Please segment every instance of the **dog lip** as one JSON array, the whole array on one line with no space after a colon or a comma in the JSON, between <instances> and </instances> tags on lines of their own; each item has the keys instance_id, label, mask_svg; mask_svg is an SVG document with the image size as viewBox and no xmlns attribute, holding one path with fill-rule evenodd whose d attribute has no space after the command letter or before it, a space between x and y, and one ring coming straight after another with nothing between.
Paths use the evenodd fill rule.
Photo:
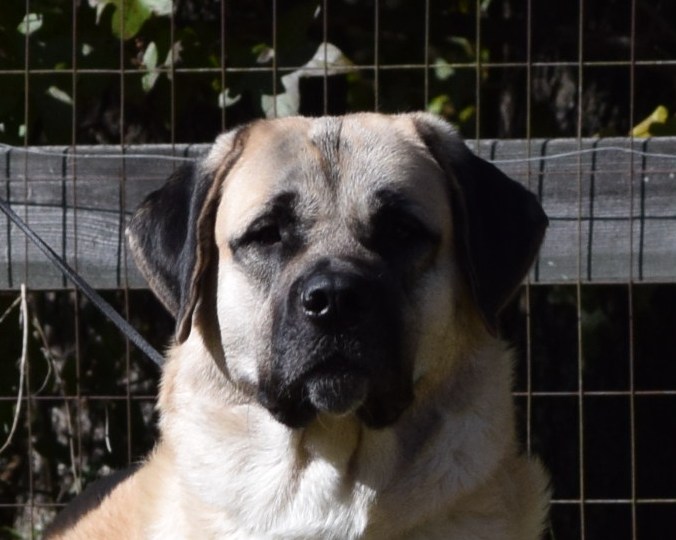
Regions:
<instances>
[{"instance_id":1,"label":"dog lip","mask_svg":"<svg viewBox=\"0 0 676 540\"><path fill-rule=\"evenodd\" d=\"M305 380L304 385L308 401L319 411L340 415L344 415L356 411L365 401L368 395L369 385L367 376L358 370L327 367L322 366L314 370Z\"/></svg>"},{"instance_id":2,"label":"dog lip","mask_svg":"<svg viewBox=\"0 0 676 540\"><path fill-rule=\"evenodd\" d=\"M370 382L367 372L339 354L334 354L314 364L285 385L283 391L271 391L274 387L259 388L257 400L278 421L292 428L298 428L306 425L320 412L338 415L346 415L357 411L367 400L370 388Z\"/></svg>"},{"instance_id":3,"label":"dog lip","mask_svg":"<svg viewBox=\"0 0 676 540\"><path fill-rule=\"evenodd\" d=\"M308 424L316 415L316 410L314 406L306 400L300 400L296 402L290 402L284 399L275 398L261 389L258 393L258 402L279 422L293 429L301 428Z\"/></svg>"}]
</instances>

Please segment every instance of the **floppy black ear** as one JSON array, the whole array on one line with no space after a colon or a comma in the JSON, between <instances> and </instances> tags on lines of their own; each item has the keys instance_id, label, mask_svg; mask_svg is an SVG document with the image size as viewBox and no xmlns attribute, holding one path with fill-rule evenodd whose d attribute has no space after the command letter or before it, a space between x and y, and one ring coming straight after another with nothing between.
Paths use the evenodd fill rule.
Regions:
<instances>
[{"instance_id":1,"label":"floppy black ear","mask_svg":"<svg viewBox=\"0 0 676 540\"><path fill-rule=\"evenodd\" d=\"M223 180L241 152L241 142L235 131L219 137L207 159L207 166L190 163L179 168L170 176L165 185L148 196L133 215L127 227L127 236L131 250L137 265L155 294L176 320L176 339L182 343L189 335L194 311L198 301L202 279L208 266L213 244L215 214L220 200L220 188Z\"/></svg>"},{"instance_id":2,"label":"floppy black ear","mask_svg":"<svg viewBox=\"0 0 676 540\"><path fill-rule=\"evenodd\" d=\"M497 315L524 278L535 257L543 239L548 220L536 197L521 185L509 178L493 165L475 156L447 123L430 115L423 114L414 116L416 129L434 157L449 178L451 186L451 200L454 217L455 237L460 250L461 262L482 315L489 329L494 332L497 325Z\"/></svg>"}]
</instances>

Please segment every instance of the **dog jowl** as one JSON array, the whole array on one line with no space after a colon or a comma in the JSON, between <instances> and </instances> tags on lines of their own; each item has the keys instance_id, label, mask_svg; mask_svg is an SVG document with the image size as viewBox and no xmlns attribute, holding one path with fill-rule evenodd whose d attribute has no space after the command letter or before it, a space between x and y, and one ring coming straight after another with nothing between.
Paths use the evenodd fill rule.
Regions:
<instances>
[{"instance_id":1,"label":"dog jowl","mask_svg":"<svg viewBox=\"0 0 676 540\"><path fill-rule=\"evenodd\" d=\"M427 114L396 115L361 114L342 117L258 121L221 135L203 161L179 169L162 188L149 196L129 224L129 242L138 265L156 295L176 318L176 335L163 376L159 403L162 440L146 464L110 491L103 503L65 530L97 536L117 517L116 530L137 538L162 536L240 538L433 538L534 540L540 536L547 509L547 477L538 462L518 454L511 397L511 353L496 336L497 315L524 278L542 240L547 220L536 198L493 166L473 155L447 124ZM138 492L151 502L136 505Z\"/></svg>"}]
</instances>

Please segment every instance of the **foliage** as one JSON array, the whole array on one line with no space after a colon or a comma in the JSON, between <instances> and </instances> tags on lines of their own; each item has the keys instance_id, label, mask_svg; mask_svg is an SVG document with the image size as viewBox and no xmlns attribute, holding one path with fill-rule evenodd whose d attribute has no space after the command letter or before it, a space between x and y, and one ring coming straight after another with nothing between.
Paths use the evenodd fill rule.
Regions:
<instances>
[{"instance_id":1,"label":"foliage","mask_svg":"<svg viewBox=\"0 0 676 540\"><path fill-rule=\"evenodd\" d=\"M277 114L336 112L370 110L396 111L427 108L455 122L467 137L567 136L577 134L577 102L582 100L582 134L625 134L630 131L625 69L610 67L585 70L582 96L577 95L576 67L545 63L577 57L577 15L566 3L532 8L531 57L541 63L528 73L525 67L499 68L504 61L526 66L528 14L523 6L510 0L431 2L429 20L421 3L394 1L379 4L377 42L374 33L375 4L368 0L338 0L329 3L325 26L321 3L314 0L277 3L275 44L272 35L272 15L270 3L237 3L155 0L92 0L76 2L57 0L31 0L29 14L23 1L8 0L0 13L0 72L4 82L0 100L0 141L12 144L80 144L104 142L206 142L226 127L271 113L278 106ZM631 50L621 38L630 6L627 0L588 1L583 38L594 43L591 54L610 60L628 58ZM676 99L672 75L658 66L641 67L641 78L654 95L645 99L640 86L634 98L637 119L646 116L659 102L672 107ZM635 54L643 58L672 58L676 50L671 34L653 35L650 24L638 25ZM639 13L649 24L676 14L676 6L663 0L652 7L639 5ZM314 55L324 43L355 69L338 71ZM477 17L481 19L481 35L476 35ZM325 97L322 76L329 75ZM307 71L308 62L314 62L315 71ZM527 75L531 82L530 94L526 89ZM532 114L524 114L530 102ZM26 66L35 74L25 75Z\"/></svg>"},{"instance_id":2,"label":"foliage","mask_svg":"<svg viewBox=\"0 0 676 540\"><path fill-rule=\"evenodd\" d=\"M634 137L642 137L676 135L676 117L669 115L668 109L664 106L660 104L651 115L646 118L634 127L631 132Z\"/></svg>"},{"instance_id":3,"label":"foliage","mask_svg":"<svg viewBox=\"0 0 676 540\"><path fill-rule=\"evenodd\" d=\"M97 24L103 12L109 5L113 6L113 11L111 21L111 31L118 38L126 40L133 38L137 35L146 21L153 15L171 15L173 8L171 0L89 0L89 4L97 10Z\"/></svg>"}]
</instances>

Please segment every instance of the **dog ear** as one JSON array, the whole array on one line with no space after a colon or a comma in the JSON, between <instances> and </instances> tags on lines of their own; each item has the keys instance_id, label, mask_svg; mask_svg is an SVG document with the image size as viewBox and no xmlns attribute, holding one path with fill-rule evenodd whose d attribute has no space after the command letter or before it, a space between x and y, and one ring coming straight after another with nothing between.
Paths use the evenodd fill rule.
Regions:
<instances>
[{"instance_id":1,"label":"dog ear","mask_svg":"<svg viewBox=\"0 0 676 540\"><path fill-rule=\"evenodd\" d=\"M166 308L176 318L176 338L179 343L183 342L189 335L203 277L208 266L214 240L214 223L223 181L240 154L243 144L242 129L221 135L203 164L190 163L182 166L171 175L164 186L148 195L132 217L126 231L131 251L138 267L153 291Z\"/></svg>"},{"instance_id":2,"label":"dog ear","mask_svg":"<svg viewBox=\"0 0 676 540\"><path fill-rule=\"evenodd\" d=\"M533 261L543 239L548 220L536 197L520 184L509 178L493 165L474 155L449 124L431 115L418 113L413 120L419 135L450 181L451 204L454 217L455 238L459 249L460 262L467 277L474 297L489 331L496 333L497 315L521 283Z\"/></svg>"}]
</instances>

